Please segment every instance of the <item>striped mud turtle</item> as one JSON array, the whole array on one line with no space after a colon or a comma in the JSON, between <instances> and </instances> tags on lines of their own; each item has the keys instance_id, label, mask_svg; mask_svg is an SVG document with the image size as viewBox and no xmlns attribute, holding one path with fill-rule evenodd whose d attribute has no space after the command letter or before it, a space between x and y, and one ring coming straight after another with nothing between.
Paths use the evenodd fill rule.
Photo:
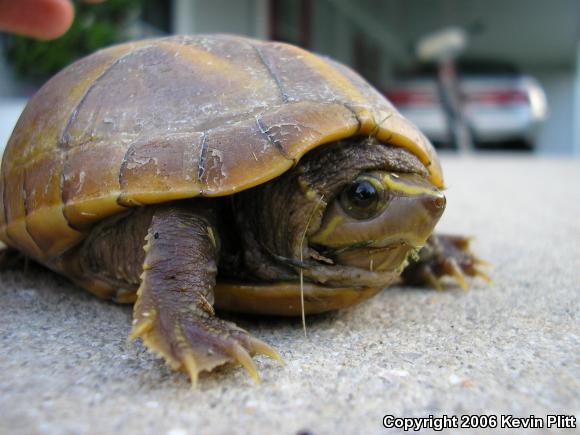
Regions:
<instances>
[{"instance_id":1,"label":"striped mud turtle","mask_svg":"<svg viewBox=\"0 0 580 435\"><path fill-rule=\"evenodd\" d=\"M462 238L430 236L445 207L440 163L429 141L380 94L349 68L293 46L226 35L179 36L128 43L101 50L69 66L45 84L28 103L7 145L1 167L0 239L8 246L62 274L97 296L135 305L131 337L141 337L147 347L162 356L172 368L186 371L194 384L199 372L227 362L240 362L257 381L258 374L251 356L258 353L280 358L271 347L215 314L214 308L253 313L283 315L324 312L358 303L403 277L407 282L437 285L439 277L452 274L463 285L465 275L478 275L477 264ZM411 256L415 259L403 274Z\"/></svg>"}]
</instances>

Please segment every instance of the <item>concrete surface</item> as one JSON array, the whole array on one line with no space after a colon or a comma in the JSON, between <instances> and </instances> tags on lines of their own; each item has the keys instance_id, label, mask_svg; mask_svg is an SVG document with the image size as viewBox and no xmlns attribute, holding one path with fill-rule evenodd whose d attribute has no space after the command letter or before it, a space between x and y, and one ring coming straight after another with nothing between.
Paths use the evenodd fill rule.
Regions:
<instances>
[{"instance_id":1,"label":"concrete surface","mask_svg":"<svg viewBox=\"0 0 580 435\"><path fill-rule=\"evenodd\" d=\"M239 324L279 349L288 364L283 368L267 358L256 358L263 382L257 388L241 368L229 367L201 379L198 390L192 391L185 376L171 372L140 345L126 343L132 309L99 301L51 273L37 268L5 272L0 277L0 432L4 434L219 434L294 434L301 430L316 434L339 433L384 433L383 415L408 416L485 413L544 416L548 413L580 414L579 326L580 270L580 162L523 157L487 156L467 160L448 155L444 159L448 188L448 208L440 230L477 235L473 250L494 264L492 287L476 281L468 293L452 286L443 292L398 287L390 289L358 307L308 319L308 339L304 338L299 320L235 318Z\"/></svg>"}]
</instances>

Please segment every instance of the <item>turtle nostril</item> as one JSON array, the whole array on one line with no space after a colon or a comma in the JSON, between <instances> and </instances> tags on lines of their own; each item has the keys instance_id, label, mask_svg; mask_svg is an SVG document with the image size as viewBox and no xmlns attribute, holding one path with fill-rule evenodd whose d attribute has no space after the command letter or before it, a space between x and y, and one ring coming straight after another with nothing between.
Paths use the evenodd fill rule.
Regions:
<instances>
[{"instance_id":1,"label":"turtle nostril","mask_svg":"<svg viewBox=\"0 0 580 435\"><path fill-rule=\"evenodd\" d=\"M434 195L424 199L423 202L424 207L428 210L433 218L438 219L442 214L445 208L446 204L446 199L444 195L440 194L438 195Z\"/></svg>"},{"instance_id":2,"label":"turtle nostril","mask_svg":"<svg viewBox=\"0 0 580 435\"><path fill-rule=\"evenodd\" d=\"M445 208L446 204L446 200L445 196L441 195L443 196L438 197L433 201L436 208L440 208L441 209Z\"/></svg>"}]
</instances>

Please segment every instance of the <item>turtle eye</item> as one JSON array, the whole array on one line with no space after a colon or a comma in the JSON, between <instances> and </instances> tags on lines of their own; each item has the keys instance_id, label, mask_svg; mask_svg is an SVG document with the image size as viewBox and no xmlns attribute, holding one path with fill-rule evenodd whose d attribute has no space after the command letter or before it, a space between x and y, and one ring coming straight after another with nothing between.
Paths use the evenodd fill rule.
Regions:
<instances>
[{"instance_id":1,"label":"turtle eye","mask_svg":"<svg viewBox=\"0 0 580 435\"><path fill-rule=\"evenodd\" d=\"M374 216L385 207L388 197L388 193L380 181L376 179L366 176L361 176L343 190L339 197L339 202L344 211L350 216L356 219L368 219Z\"/></svg>"}]
</instances>

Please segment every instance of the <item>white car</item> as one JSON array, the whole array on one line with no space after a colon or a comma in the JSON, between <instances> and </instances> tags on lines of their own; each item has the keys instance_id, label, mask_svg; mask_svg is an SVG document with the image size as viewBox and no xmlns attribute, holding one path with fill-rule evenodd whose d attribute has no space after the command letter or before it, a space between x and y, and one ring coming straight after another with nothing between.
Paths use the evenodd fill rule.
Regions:
<instances>
[{"instance_id":1,"label":"white car","mask_svg":"<svg viewBox=\"0 0 580 435\"><path fill-rule=\"evenodd\" d=\"M491 62L466 62L459 65L458 74L466 121L477 146L495 145L499 143L518 144L527 148L533 147L538 128L547 115L547 106L545 94L539 82L532 77L521 73L508 65ZM386 91L386 95L402 114L416 124L434 143L444 145L451 141L445 113L441 101L435 66L429 65L399 81L391 88Z\"/></svg>"}]
</instances>

